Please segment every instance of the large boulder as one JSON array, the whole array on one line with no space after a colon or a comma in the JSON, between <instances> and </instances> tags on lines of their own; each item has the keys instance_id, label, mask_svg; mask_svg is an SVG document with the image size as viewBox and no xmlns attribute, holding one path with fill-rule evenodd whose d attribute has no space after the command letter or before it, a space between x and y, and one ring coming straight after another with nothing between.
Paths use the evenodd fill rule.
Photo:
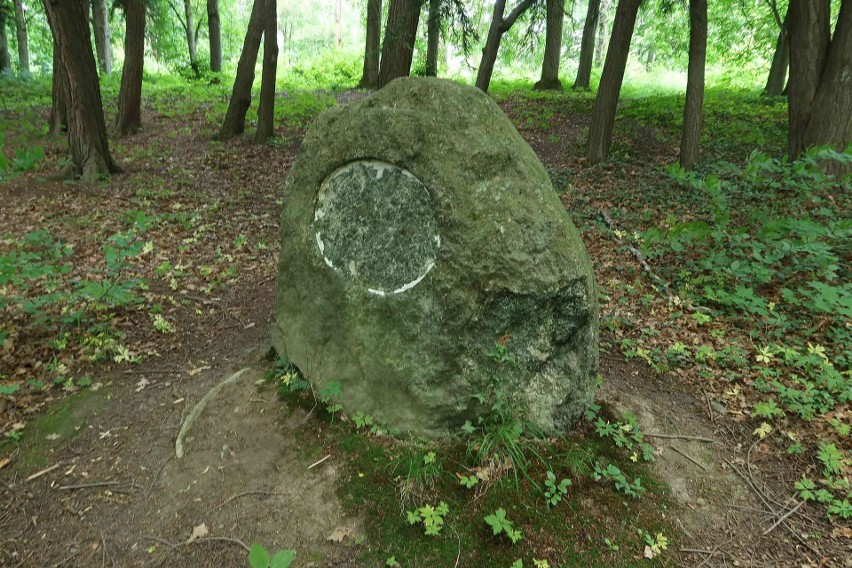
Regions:
<instances>
[{"instance_id":1,"label":"large boulder","mask_svg":"<svg viewBox=\"0 0 852 568\"><path fill-rule=\"evenodd\" d=\"M324 112L309 130L285 185L279 276L273 343L279 354L288 357L320 391L330 380L342 383L340 402L348 413L362 411L402 431L425 435L446 435L489 409L480 402L501 394L517 413L551 435L569 428L592 399L598 373L598 309L591 265L580 237L553 188L541 163L497 105L481 91L446 80L403 78L362 100Z\"/></svg>"}]
</instances>

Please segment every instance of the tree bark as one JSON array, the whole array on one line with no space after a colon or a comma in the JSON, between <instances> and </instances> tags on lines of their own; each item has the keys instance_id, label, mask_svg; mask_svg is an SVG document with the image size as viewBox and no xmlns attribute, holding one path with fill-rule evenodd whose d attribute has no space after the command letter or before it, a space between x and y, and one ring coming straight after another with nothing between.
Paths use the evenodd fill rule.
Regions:
<instances>
[{"instance_id":1,"label":"tree bark","mask_svg":"<svg viewBox=\"0 0 852 568\"><path fill-rule=\"evenodd\" d=\"M606 47L607 43L606 38L606 34L607 24L606 20L609 4L608 0L602 0L599 12L598 26L597 39L596 37L597 43L595 52L594 63L595 67L600 67L602 62L606 56Z\"/></svg>"},{"instance_id":2,"label":"tree bark","mask_svg":"<svg viewBox=\"0 0 852 568\"><path fill-rule=\"evenodd\" d=\"M763 94L770 96L780 96L784 91L789 63L790 51L790 45L788 29L789 27L789 7L780 28L775 50L766 85L764 89Z\"/></svg>"},{"instance_id":3,"label":"tree bark","mask_svg":"<svg viewBox=\"0 0 852 568\"><path fill-rule=\"evenodd\" d=\"M54 42L53 51L52 82L52 104L48 127L48 136L57 136L67 131L67 89L61 62L57 48Z\"/></svg>"},{"instance_id":4,"label":"tree bark","mask_svg":"<svg viewBox=\"0 0 852 568\"><path fill-rule=\"evenodd\" d=\"M629 50L638 10L641 0L619 0L602 75L593 112L586 155L587 159L594 163L607 159L611 141L616 109L627 61Z\"/></svg>"},{"instance_id":5,"label":"tree bark","mask_svg":"<svg viewBox=\"0 0 852 568\"><path fill-rule=\"evenodd\" d=\"M830 6L827 0L792 0L790 5L791 17L791 54L789 104L790 127L789 138L789 157L798 158L807 148L814 146L829 145L840 151L846 150L852 143L852 0L842 1L833 37L831 37L829 22ZM824 169L839 176L852 171L852 165L842 165L835 162L824 164Z\"/></svg>"},{"instance_id":6,"label":"tree bark","mask_svg":"<svg viewBox=\"0 0 852 568\"><path fill-rule=\"evenodd\" d=\"M92 14L92 19L97 55L98 66L101 71L106 74L111 74L112 68L111 34L108 11L107 0L92 0L91 6Z\"/></svg>"},{"instance_id":7,"label":"tree bark","mask_svg":"<svg viewBox=\"0 0 852 568\"><path fill-rule=\"evenodd\" d=\"M191 0L184 0L184 6L185 28L190 65L195 72L198 72L196 41L195 27L194 25Z\"/></svg>"},{"instance_id":8,"label":"tree bark","mask_svg":"<svg viewBox=\"0 0 852 568\"><path fill-rule=\"evenodd\" d=\"M578 72L573 88L587 90L590 88L590 79L595 47L595 38L600 12L600 6L601 0L589 0L587 13L584 25L580 52Z\"/></svg>"},{"instance_id":9,"label":"tree bark","mask_svg":"<svg viewBox=\"0 0 852 568\"><path fill-rule=\"evenodd\" d=\"M244 132L246 113L251 104L251 91L254 79L255 65L264 28L264 14L265 0L254 0L249 22L238 66L231 98L223 125L218 136L222 140L227 140Z\"/></svg>"},{"instance_id":10,"label":"tree bark","mask_svg":"<svg viewBox=\"0 0 852 568\"><path fill-rule=\"evenodd\" d=\"M683 128L680 151L680 166L686 170L692 170L698 156L702 125L702 109L703 105L707 34L707 0L690 0L690 32L688 77L684 110Z\"/></svg>"},{"instance_id":11,"label":"tree bark","mask_svg":"<svg viewBox=\"0 0 852 568\"><path fill-rule=\"evenodd\" d=\"M366 27L366 41L362 77L357 87L367 89L378 89L381 26L382 6L382 0L367 0Z\"/></svg>"},{"instance_id":12,"label":"tree bark","mask_svg":"<svg viewBox=\"0 0 852 568\"><path fill-rule=\"evenodd\" d=\"M437 63L439 43L441 15L440 12L441 6L441 0L429 0L428 26L427 35L426 76L437 77Z\"/></svg>"},{"instance_id":13,"label":"tree bark","mask_svg":"<svg viewBox=\"0 0 852 568\"><path fill-rule=\"evenodd\" d=\"M502 36L517 21L518 17L531 7L538 0L524 0L515 7L509 15L504 18L506 0L495 0L492 19L485 45L482 52L482 58L477 72L476 87L485 92L488 91Z\"/></svg>"},{"instance_id":14,"label":"tree bark","mask_svg":"<svg viewBox=\"0 0 852 568\"><path fill-rule=\"evenodd\" d=\"M275 86L278 54L277 37L277 0L265 0L264 17L264 51L260 97L258 113L258 124L255 138L256 142L261 143L266 141L274 135L274 118Z\"/></svg>"},{"instance_id":15,"label":"tree bark","mask_svg":"<svg viewBox=\"0 0 852 568\"><path fill-rule=\"evenodd\" d=\"M146 16L146 0L123 0L126 23L125 38L125 56L118 102L118 109L116 125L119 135L123 136L138 132L142 128L141 113L141 98L144 58L144 43Z\"/></svg>"},{"instance_id":16,"label":"tree bark","mask_svg":"<svg viewBox=\"0 0 852 568\"><path fill-rule=\"evenodd\" d=\"M210 49L210 68L212 72L221 72L222 58L221 29L221 24L219 12L218 0L207 0L208 25Z\"/></svg>"},{"instance_id":17,"label":"tree bark","mask_svg":"<svg viewBox=\"0 0 852 568\"><path fill-rule=\"evenodd\" d=\"M0 4L0 74L11 73L11 62L8 44L8 40L6 28L6 24L8 17L8 13L5 5Z\"/></svg>"},{"instance_id":18,"label":"tree bark","mask_svg":"<svg viewBox=\"0 0 852 568\"><path fill-rule=\"evenodd\" d=\"M559 79L559 67L561 54L563 21L565 14L564 8L565 0L546 0L546 36L542 68L541 78L533 87L537 90L562 90L562 85Z\"/></svg>"},{"instance_id":19,"label":"tree bark","mask_svg":"<svg viewBox=\"0 0 852 568\"><path fill-rule=\"evenodd\" d=\"M28 39L26 24L22 0L14 0L14 4L16 28L16 32L19 61L19 69L21 74L28 77L30 74Z\"/></svg>"},{"instance_id":20,"label":"tree bark","mask_svg":"<svg viewBox=\"0 0 852 568\"><path fill-rule=\"evenodd\" d=\"M382 88L393 79L410 75L414 45L421 7L421 0L390 0L388 15L385 31L379 71L378 88Z\"/></svg>"},{"instance_id":21,"label":"tree bark","mask_svg":"<svg viewBox=\"0 0 852 568\"><path fill-rule=\"evenodd\" d=\"M89 0L43 0L44 5L67 84L68 135L71 154L72 173L82 176L84 181L94 181L119 171L112 159L109 151L102 103L95 60L90 41L90 33L87 16L89 8Z\"/></svg>"}]
</instances>

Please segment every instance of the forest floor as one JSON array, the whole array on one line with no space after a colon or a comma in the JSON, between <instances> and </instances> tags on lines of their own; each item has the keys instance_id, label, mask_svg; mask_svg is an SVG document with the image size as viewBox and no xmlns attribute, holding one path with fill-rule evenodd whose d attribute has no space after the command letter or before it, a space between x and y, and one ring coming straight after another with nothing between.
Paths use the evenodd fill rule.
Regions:
<instances>
[{"instance_id":1,"label":"forest floor","mask_svg":"<svg viewBox=\"0 0 852 568\"><path fill-rule=\"evenodd\" d=\"M34 125L46 121L45 92L30 103L1 109L7 148L43 145L47 157L5 183L0 191L0 251L8 255L30 232L46 230L35 242L47 269L29 293L43 299L62 277L128 291L134 300L97 303L84 293L64 296L66 313L49 299L33 310L49 323L6 306L0 343L0 430L6 440L0 448L0 566L244 566L248 543L297 550L296 566L394 566L460 566L485 566L477 536L490 543L487 525L475 530L448 522L442 541L448 556L433 556L419 543L392 542L379 526L388 516L406 531L405 514L375 494L396 446L380 437L351 435L352 422L325 418L301 400L281 400L270 376L268 327L272 324L282 187L310 118L333 101L329 95L281 95L285 115L273 144L255 145L247 138L224 143L210 141L222 107L221 97L180 94L146 97L145 132L110 144L123 173L102 184L82 185L50 178L64 156L64 140L43 141ZM572 537L566 542L529 531L519 545L488 544L505 567L517 558L549 559L552 566L850 566L851 525L801 497L793 483L820 465L813 452L787 453L790 433L805 441L831 420L849 424L848 405L804 425L780 420L756 434L766 423L745 410L754 404L747 380L732 385L695 364L665 365L628 342L638 338L697 346L720 328L738 338L736 325L721 317L708 324L677 307L642 266L622 235L676 211L692 198L661 170L678 159L671 115L660 125L637 103L618 123L612 161L595 167L581 157L593 99L585 94L545 95L499 91L495 97L546 165L589 250L602 293L602 417L635 416L657 459L637 470L650 485L648 494L635 500L577 477L558 518ZM244 367L249 371L213 400L193 426L184 458L175 458L175 438L188 412L212 387ZM760 104L767 122L750 132L773 151L784 142L773 138L784 118L778 106ZM741 160L758 141L731 131L727 145L714 138L714 156ZM598 440L593 421L583 422L570 443ZM669 547L648 553L648 539L665 531ZM848 453L848 438L828 431L832 441ZM119 251L118 264L105 257L105 242ZM838 477L848 476L848 457L842 457ZM86 317L62 320L76 306ZM67 262L68 274L49 268ZM375 451L379 465L364 462ZM510 516L524 511L507 503ZM359 93L342 93L342 103ZM643 189L659 188L650 199Z\"/></svg>"}]
</instances>

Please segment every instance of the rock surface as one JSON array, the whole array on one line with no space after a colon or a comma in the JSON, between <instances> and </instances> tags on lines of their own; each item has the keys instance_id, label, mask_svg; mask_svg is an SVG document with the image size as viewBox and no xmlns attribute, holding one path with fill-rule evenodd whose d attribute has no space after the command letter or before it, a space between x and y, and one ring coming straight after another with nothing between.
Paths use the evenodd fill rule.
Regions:
<instances>
[{"instance_id":1,"label":"rock surface","mask_svg":"<svg viewBox=\"0 0 852 568\"><path fill-rule=\"evenodd\" d=\"M404 432L436 436L455 432L464 422L488 412L488 401L500 393L518 413L548 434L566 430L593 398L598 372L598 312L591 265L578 233L554 190L541 163L496 104L477 89L442 80L404 78L361 100L323 113L307 134L286 183L273 344L280 355L287 356L319 390L330 381L341 381L340 401L347 413L362 411ZM499 364L490 355L499 342L513 361Z\"/></svg>"}]
</instances>

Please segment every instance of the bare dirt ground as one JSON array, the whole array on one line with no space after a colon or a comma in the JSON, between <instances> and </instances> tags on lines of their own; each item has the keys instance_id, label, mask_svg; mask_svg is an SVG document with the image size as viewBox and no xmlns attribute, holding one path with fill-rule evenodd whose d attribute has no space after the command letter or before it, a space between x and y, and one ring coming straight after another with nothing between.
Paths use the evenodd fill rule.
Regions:
<instances>
[{"instance_id":1,"label":"bare dirt ground","mask_svg":"<svg viewBox=\"0 0 852 568\"><path fill-rule=\"evenodd\" d=\"M0 566L245 566L245 544L259 542L270 548L296 548L298 566L356 566L360 520L346 517L336 496L339 466L335 455L309 468L328 454L306 412L287 409L273 390L256 386L266 368L275 284L275 256L281 187L298 146L255 146L245 141L213 145L200 133L205 125L203 116L185 117L185 128L167 137L157 114L149 110L145 118L151 130L123 143L125 173L105 185L84 187L39 179L61 154L57 144L44 171L21 176L0 194L0 233L25 231L51 220L82 248L95 245L96 237L70 230L69 214L89 213L94 223L109 223L109 216L131 208L136 190L157 179L162 187L177 187L177 193L154 205L164 211L201 211L202 204L217 200L217 209L203 213L204 237L184 250L186 266L215 262L214 249L242 234L269 247L255 255L236 253L231 261L241 268L227 286L204 298L197 290L203 282L190 279L173 295L164 283L152 282L150 294L189 300L189 304L166 304L177 331L169 336L152 332L146 314L126 313L119 324L144 358L137 365L89 366L97 389L63 400L36 402L31 413L6 407L4 420L43 418L44 430L34 427L8 466L0 470ZM603 401L635 413L660 453L654 471L669 484L680 506L672 512L686 537L667 559L674 566L851 566L842 549L810 543L814 531L824 530L824 522L800 514L781 519L791 480L736 423L715 409L698 386L659 374L613 350L602 353ZM584 123L571 114L552 119L560 140L522 129L548 167L581 166L581 160L558 150L579 142ZM174 457L176 435L186 414L214 385L245 366L251 370L215 398L192 427L183 459ZM602 240L592 237L591 252L625 264L633 261ZM155 235L166 242L180 243L193 236L171 228ZM328 539L337 529L351 536L338 543Z\"/></svg>"}]
</instances>

